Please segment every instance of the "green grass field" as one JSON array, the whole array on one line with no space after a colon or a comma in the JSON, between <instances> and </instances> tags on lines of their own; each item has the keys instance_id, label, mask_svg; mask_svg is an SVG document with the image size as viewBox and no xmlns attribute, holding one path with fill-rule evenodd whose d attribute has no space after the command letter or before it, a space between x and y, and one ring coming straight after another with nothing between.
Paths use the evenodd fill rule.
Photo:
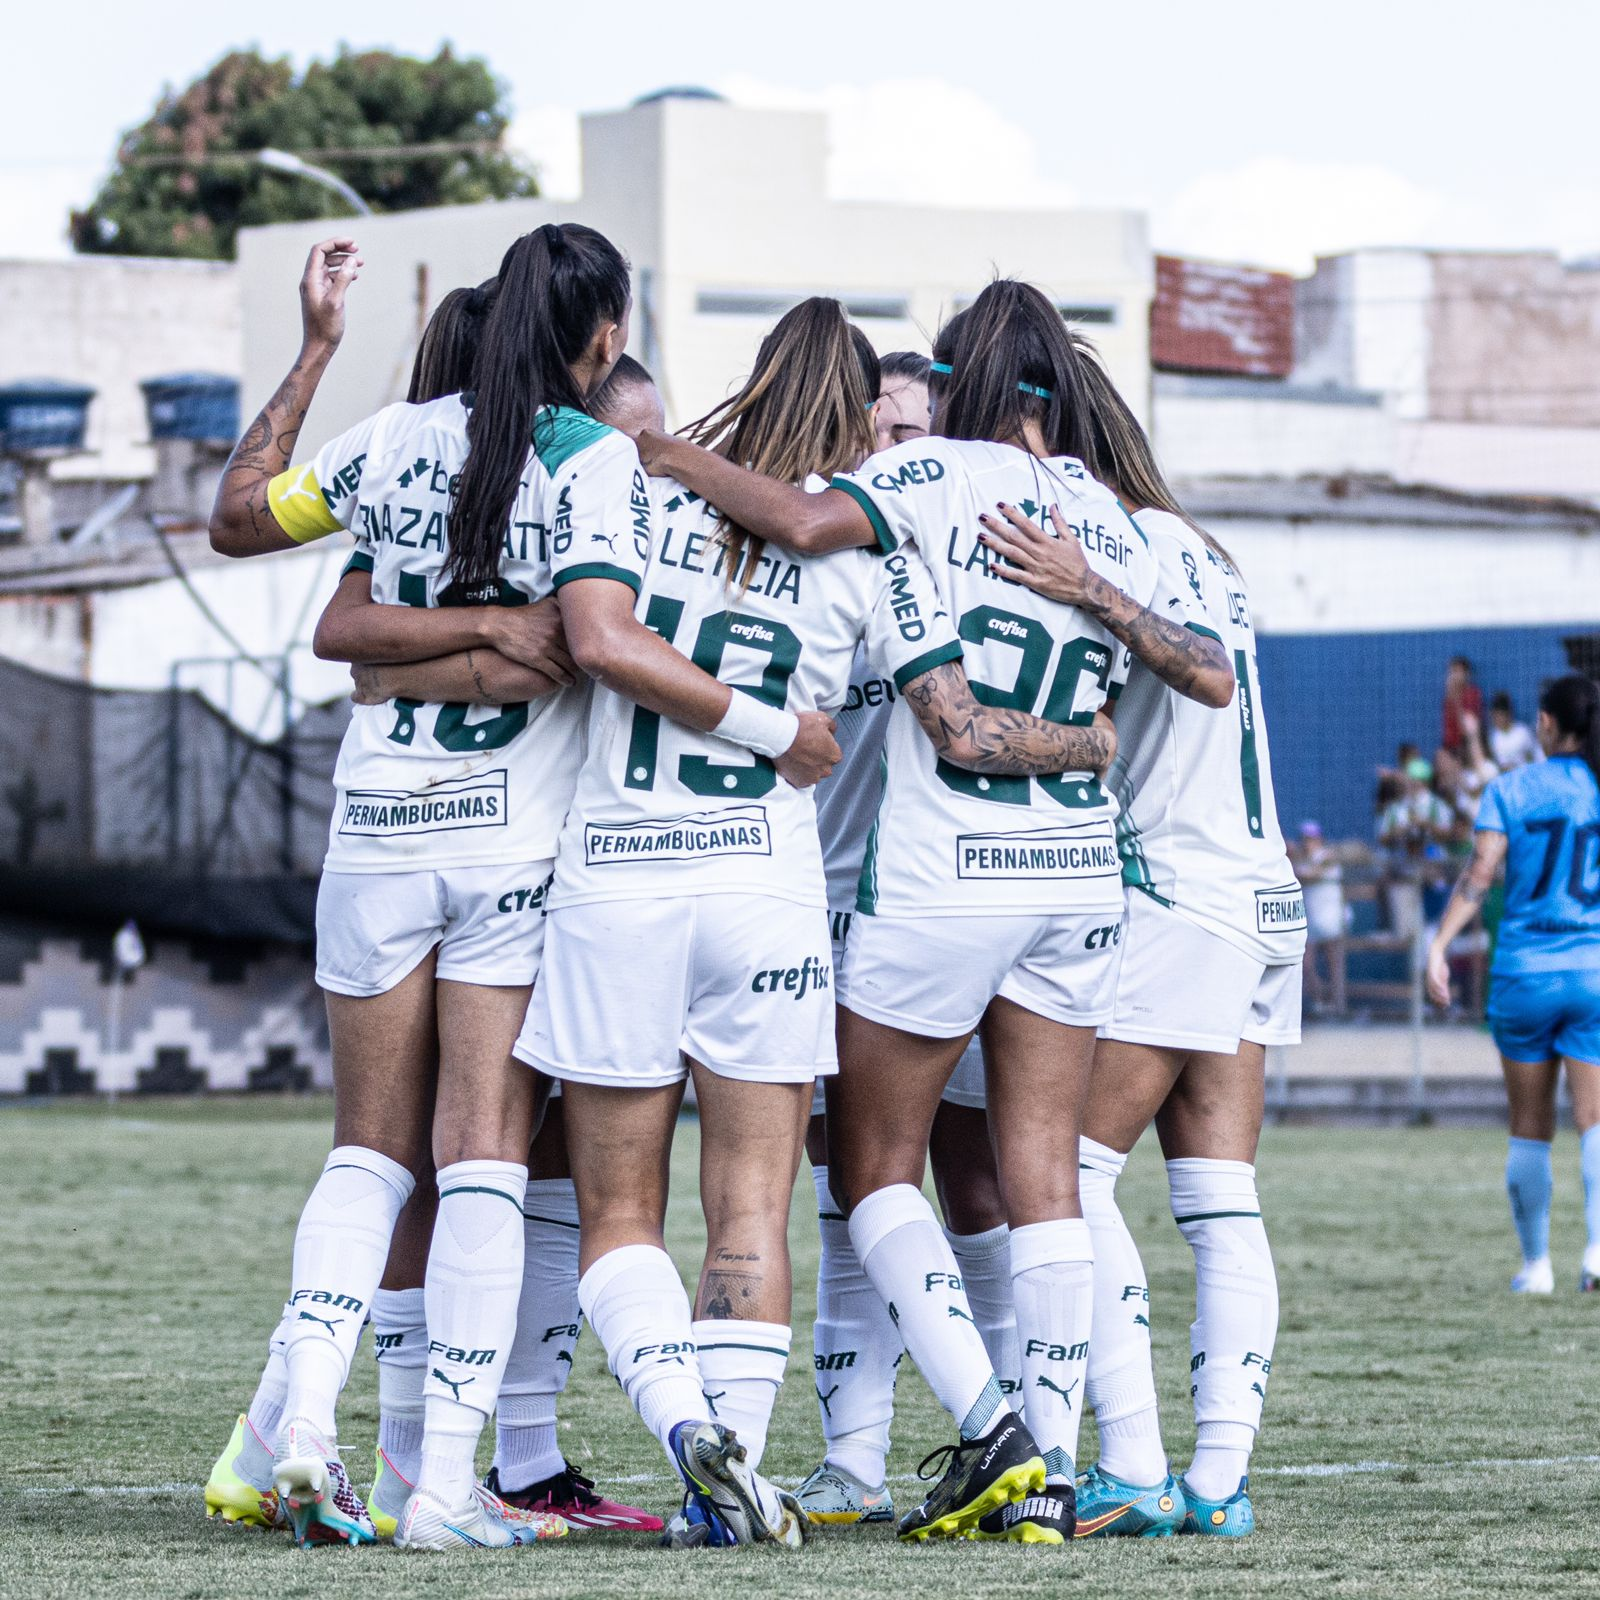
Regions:
<instances>
[{"instance_id":1,"label":"green grass field","mask_svg":"<svg viewBox=\"0 0 1600 1600\"><path fill-rule=\"evenodd\" d=\"M1573 1136L1558 1145L1554 1244L1561 1292L1542 1303L1506 1293L1514 1253L1499 1176L1504 1141L1494 1132L1269 1130L1262 1153L1262 1185L1282 1282L1283 1320L1254 1486L1261 1531L1250 1541L1091 1542L1060 1552L962 1545L902 1550L881 1530L823 1535L797 1556L762 1551L675 1555L626 1537L590 1535L496 1556L407 1557L391 1550L299 1552L285 1538L206 1522L198 1488L253 1385L283 1291L294 1218L329 1144L327 1103L253 1101L0 1111L4 1334L0 1360L0 1597L431 1596L694 1596L754 1588L776 1596L1083 1593L1140 1596L1565 1594L1600 1590L1600 1298L1574 1292L1581 1233ZM1141 1146L1123 1183L1124 1206L1150 1265L1161 1396L1172 1455L1181 1464L1192 1440L1186 1383L1191 1261L1168 1216L1157 1154ZM674 1499L663 1459L606 1374L599 1344L586 1333L561 1415L566 1454L601 1481L665 1512ZM792 1218L797 1284L795 1360L776 1415L766 1470L796 1480L816 1463L819 1436L808 1354L816 1233L804 1174ZM902 1378L891 1473L904 1478L950 1428L919 1379ZM376 1422L374 1365L364 1344L340 1417L346 1457L364 1484ZM695 1124L682 1125L670 1240L687 1274L699 1261Z\"/></svg>"}]
</instances>

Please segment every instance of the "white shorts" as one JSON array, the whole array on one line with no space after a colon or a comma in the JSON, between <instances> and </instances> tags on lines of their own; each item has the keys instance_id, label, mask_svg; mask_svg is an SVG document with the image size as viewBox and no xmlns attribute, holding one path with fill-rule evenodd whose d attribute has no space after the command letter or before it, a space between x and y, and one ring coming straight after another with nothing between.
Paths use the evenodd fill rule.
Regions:
<instances>
[{"instance_id":1,"label":"white shorts","mask_svg":"<svg viewBox=\"0 0 1600 1600\"><path fill-rule=\"evenodd\" d=\"M605 1086L651 1088L680 1082L688 1075L687 1056L726 1078L760 1082L804 1082L835 1072L833 971L825 911L762 895L715 894L689 897L593 902L555 908L547 915L544 965L514 1055L554 1078Z\"/></svg>"},{"instance_id":2,"label":"white shorts","mask_svg":"<svg viewBox=\"0 0 1600 1600\"><path fill-rule=\"evenodd\" d=\"M1269 967L1228 941L1204 929L1137 890L1130 895L1114 1014L1101 1031L1102 1038L1225 1055L1236 1052L1241 1039L1268 1044L1291 1044L1300 1041L1301 963Z\"/></svg>"},{"instance_id":3,"label":"white shorts","mask_svg":"<svg viewBox=\"0 0 1600 1600\"><path fill-rule=\"evenodd\" d=\"M538 973L544 934L544 903L554 864L549 859L531 863L385 873L323 872L316 909L317 983L328 992L355 997L372 997L396 987L436 945L439 949L436 972L438 979L489 986L522 987L533 983Z\"/></svg>"},{"instance_id":4,"label":"white shorts","mask_svg":"<svg viewBox=\"0 0 1600 1600\"><path fill-rule=\"evenodd\" d=\"M984 1062L980 1043L975 1037L960 1057L941 1098L955 1105L986 1110L986 1086ZM850 928L857 918L855 913L848 911L830 911L829 918L833 958L836 973L842 969L844 952ZM813 1117L825 1115L825 1099L823 1083L819 1079L814 1092L811 1113Z\"/></svg>"},{"instance_id":5,"label":"white shorts","mask_svg":"<svg viewBox=\"0 0 1600 1600\"><path fill-rule=\"evenodd\" d=\"M913 920L860 915L852 921L840 983L839 1003L870 1020L924 1037L951 1038L975 1030L991 1000L999 995L1039 1015L1069 1026L1096 1026L1109 1019L1114 998L1122 918L1120 911L1018 916L930 916Z\"/></svg>"}]
</instances>

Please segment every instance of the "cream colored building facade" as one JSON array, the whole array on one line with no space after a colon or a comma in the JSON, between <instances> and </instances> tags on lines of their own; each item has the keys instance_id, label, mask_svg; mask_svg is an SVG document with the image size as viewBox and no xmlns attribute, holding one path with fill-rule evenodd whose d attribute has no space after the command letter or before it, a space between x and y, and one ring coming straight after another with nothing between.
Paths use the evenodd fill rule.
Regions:
<instances>
[{"instance_id":1,"label":"cream colored building facade","mask_svg":"<svg viewBox=\"0 0 1600 1600\"><path fill-rule=\"evenodd\" d=\"M747 374L759 339L788 305L810 293L842 298L880 351L927 348L938 325L997 273L1036 281L1101 344L1118 382L1143 406L1148 392L1148 316L1153 270L1143 214L1129 210L972 210L830 200L825 190L828 126L822 113L742 108L716 99L669 96L582 118L582 196L572 202L517 201L364 218L351 225L367 261L362 280L352 292L345 348L328 375L301 442L307 450L403 392L420 326L448 289L490 277L513 239L546 221L581 221L601 229L628 253L634 269L635 305L630 351L655 371L675 426L708 410ZM299 336L295 285L308 245L332 230L323 222L248 230L240 236L239 267L244 319L244 415L260 407L293 357Z\"/></svg>"}]
</instances>

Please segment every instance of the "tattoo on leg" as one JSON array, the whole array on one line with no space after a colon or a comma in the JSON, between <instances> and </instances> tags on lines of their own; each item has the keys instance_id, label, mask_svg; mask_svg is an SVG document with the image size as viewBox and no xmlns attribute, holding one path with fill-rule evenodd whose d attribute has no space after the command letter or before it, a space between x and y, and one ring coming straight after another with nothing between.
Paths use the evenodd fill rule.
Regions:
<instances>
[{"instance_id":1,"label":"tattoo on leg","mask_svg":"<svg viewBox=\"0 0 1600 1600\"><path fill-rule=\"evenodd\" d=\"M702 1291L703 1317L708 1320L747 1318L753 1315L752 1308L759 1300L766 1279L761 1271L735 1270L722 1267L714 1267L707 1270Z\"/></svg>"}]
</instances>

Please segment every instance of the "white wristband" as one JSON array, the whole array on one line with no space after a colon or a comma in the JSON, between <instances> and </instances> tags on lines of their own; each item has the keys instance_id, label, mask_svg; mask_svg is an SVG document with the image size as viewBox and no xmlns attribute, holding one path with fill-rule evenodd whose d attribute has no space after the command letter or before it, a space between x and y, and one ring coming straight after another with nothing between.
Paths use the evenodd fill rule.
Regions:
<instances>
[{"instance_id":1,"label":"white wristband","mask_svg":"<svg viewBox=\"0 0 1600 1600\"><path fill-rule=\"evenodd\" d=\"M728 710L712 732L719 737L752 750L774 760L788 751L798 737L799 721L797 714L768 704L735 688L731 694Z\"/></svg>"}]
</instances>

